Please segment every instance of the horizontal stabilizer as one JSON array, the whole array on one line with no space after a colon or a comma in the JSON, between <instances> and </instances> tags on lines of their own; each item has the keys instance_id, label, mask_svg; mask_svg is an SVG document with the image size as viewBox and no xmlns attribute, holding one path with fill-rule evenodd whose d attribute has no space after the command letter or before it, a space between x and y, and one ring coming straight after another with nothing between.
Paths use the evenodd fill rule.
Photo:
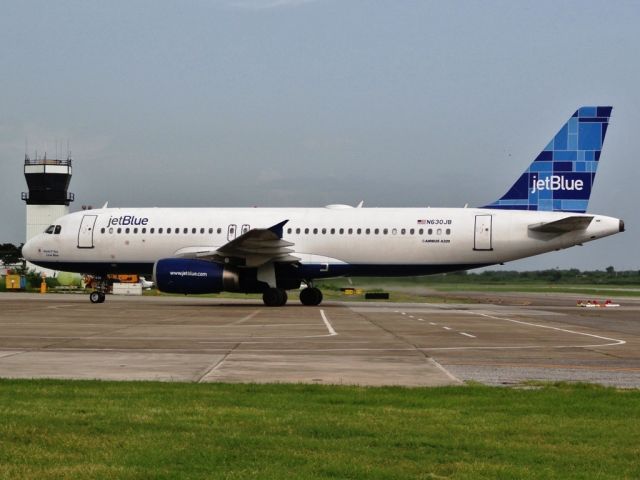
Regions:
<instances>
[{"instance_id":1,"label":"horizontal stabilizer","mask_svg":"<svg viewBox=\"0 0 640 480\"><path fill-rule=\"evenodd\" d=\"M554 233L559 234L586 229L592 221L594 217L590 216L570 216L557 221L545 222L531 225L527 228L532 231L546 233Z\"/></svg>"}]
</instances>

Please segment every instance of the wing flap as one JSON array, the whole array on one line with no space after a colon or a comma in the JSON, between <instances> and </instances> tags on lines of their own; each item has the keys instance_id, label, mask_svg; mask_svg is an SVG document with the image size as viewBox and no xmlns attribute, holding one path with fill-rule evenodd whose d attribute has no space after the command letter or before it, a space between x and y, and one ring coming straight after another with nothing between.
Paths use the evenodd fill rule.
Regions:
<instances>
[{"instance_id":1,"label":"wing flap","mask_svg":"<svg viewBox=\"0 0 640 480\"><path fill-rule=\"evenodd\" d=\"M232 240L224 245L216 248L198 247L187 248L175 253L177 256L197 258L205 260L218 261L224 261L229 258L245 259L247 266L254 266L273 261L293 263L300 260L291 254L295 251L291 247L295 244L282 239L283 227L289 220L286 220L269 228L263 229L253 229Z\"/></svg>"}]
</instances>

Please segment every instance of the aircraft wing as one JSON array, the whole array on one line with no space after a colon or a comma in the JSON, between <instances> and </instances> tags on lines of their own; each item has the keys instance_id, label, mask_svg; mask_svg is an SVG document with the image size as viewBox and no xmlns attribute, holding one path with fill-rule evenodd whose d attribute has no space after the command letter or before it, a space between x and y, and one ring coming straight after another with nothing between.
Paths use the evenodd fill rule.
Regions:
<instances>
[{"instance_id":1,"label":"aircraft wing","mask_svg":"<svg viewBox=\"0 0 640 480\"><path fill-rule=\"evenodd\" d=\"M299 261L299 258L292 255L294 249L288 248L295 244L282 239L283 228L288 219L269 228L263 229L252 229L222 246L217 248L187 248L176 253L177 256L224 262L231 260L241 260L245 266L258 266L268 262L287 262L291 263Z\"/></svg>"},{"instance_id":2,"label":"aircraft wing","mask_svg":"<svg viewBox=\"0 0 640 480\"><path fill-rule=\"evenodd\" d=\"M529 225L529 230L536 232L561 234L573 231L583 230L587 228L593 219L593 216L571 216L559 220Z\"/></svg>"}]
</instances>

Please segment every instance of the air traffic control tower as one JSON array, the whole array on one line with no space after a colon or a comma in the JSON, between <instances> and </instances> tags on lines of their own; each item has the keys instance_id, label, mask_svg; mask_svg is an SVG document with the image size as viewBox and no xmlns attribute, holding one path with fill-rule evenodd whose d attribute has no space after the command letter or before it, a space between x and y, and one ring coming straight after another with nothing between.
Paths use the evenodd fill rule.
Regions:
<instances>
[{"instance_id":1,"label":"air traffic control tower","mask_svg":"<svg viewBox=\"0 0 640 480\"><path fill-rule=\"evenodd\" d=\"M69 205L74 199L74 193L67 193L72 174L72 162L70 154L66 160L48 159L46 155L42 158L37 158L33 160L25 154L24 173L28 187L28 192L22 192L22 198L26 203L26 241L42 232L58 218L69 213Z\"/></svg>"}]
</instances>

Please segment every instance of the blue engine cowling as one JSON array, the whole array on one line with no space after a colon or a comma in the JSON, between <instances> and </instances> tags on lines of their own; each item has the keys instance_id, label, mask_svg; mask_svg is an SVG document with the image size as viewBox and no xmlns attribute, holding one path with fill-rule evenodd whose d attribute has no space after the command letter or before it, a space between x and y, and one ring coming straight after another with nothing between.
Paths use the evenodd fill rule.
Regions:
<instances>
[{"instance_id":1,"label":"blue engine cowling","mask_svg":"<svg viewBox=\"0 0 640 480\"><path fill-rule=\"evenodd\" d=\"M154 267L154 280L157 287L160 291L167 293L194 294L218 293L224 290L229 291L238 291L238 274L227 269L220 263L194 259L174 258L167 258L157 261Z\"/></svg>"}]
</instances>

